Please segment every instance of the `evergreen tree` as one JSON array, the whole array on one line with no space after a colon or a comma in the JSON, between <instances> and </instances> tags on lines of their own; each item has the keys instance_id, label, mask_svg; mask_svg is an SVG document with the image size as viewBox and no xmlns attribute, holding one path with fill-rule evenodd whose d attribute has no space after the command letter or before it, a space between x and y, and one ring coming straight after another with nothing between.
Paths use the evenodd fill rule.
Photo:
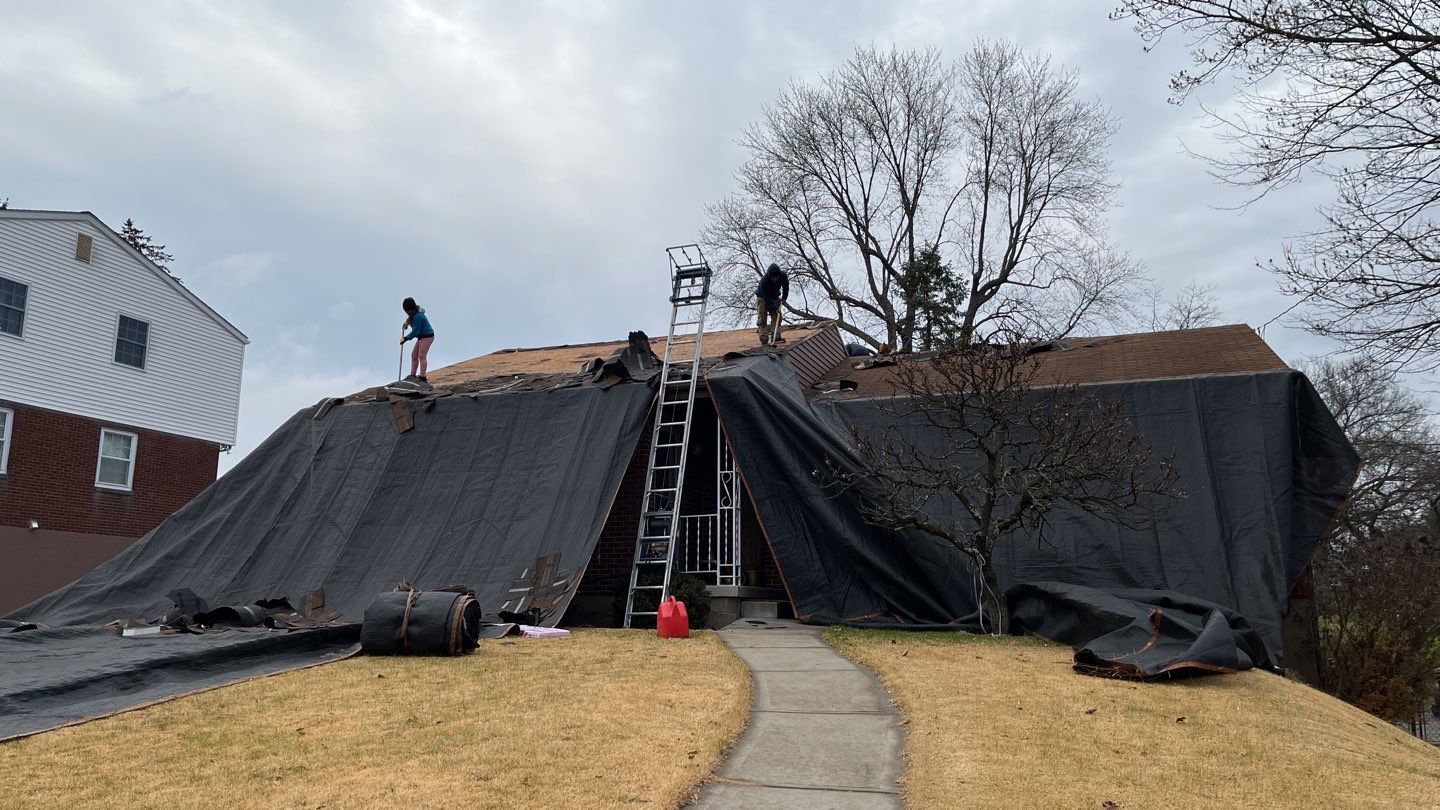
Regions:
<instances>
[{"instance_id":1,"label":"evergreen tree","mask_svg":"<svg viewBox=\"0 0 1440 810\"><path fill-rule=\"evenodd\" d=\"M133 219L127 218L123 224L120 236L128 243L148 259L162 267L167 267L168 263L173 260L173 256L167 252L164 244L159 244L134 223Z\"/></svg>"},{"instance_id":2,"label":"evergreen tree","mask_svg":"<svg viewBox=\"0 0 1440 810\"><path fill-rule=\"evenodd\" d=\"M944 264L937 249L932 246L920 250L914 259L903 264L901 276L901 293L910 316L909 322L902 325L902 339L921 350L930 351L959 335L960 324L959 311L965 299L964 291L949 265Z\"/></svg>"}]
</instances>

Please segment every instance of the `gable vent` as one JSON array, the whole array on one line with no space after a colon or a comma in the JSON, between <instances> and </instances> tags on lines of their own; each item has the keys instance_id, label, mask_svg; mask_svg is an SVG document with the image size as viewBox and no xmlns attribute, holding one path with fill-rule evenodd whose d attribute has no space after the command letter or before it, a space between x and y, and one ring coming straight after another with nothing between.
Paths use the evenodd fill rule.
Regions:
<instances>
[{"instance_id":1,"label":"gable vent","mask_svg":"<svg viewBox=\"0 0 1440 810\"><path fill-rule=\"evenodd\" d=\"M77 239L75 251L75 258L80 261L88 263L91 261L93 240L91 236L82 233L77 235Z\"/></svg>"}]
</instances>

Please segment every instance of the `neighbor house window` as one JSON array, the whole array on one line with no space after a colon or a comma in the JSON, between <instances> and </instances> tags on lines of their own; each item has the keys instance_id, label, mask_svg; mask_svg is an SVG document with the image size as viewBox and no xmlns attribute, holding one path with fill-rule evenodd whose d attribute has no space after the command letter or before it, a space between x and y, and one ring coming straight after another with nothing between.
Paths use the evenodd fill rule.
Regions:
<instances>
[{"instance_id":1,"label":"neighbor house window","mask_svg":"<svg viewBox=\"0 0 1440 810\"><path fill-rule=\"evenodd\" d=\"M145 365L148 341L148 323L121 314L118 325L114 357L115 362L143 369Z\"/></svg>"},{"instance_id":2,"label":"neighbor house window","mask_svg":"<svg viewBox=\"0 0 1440 810\"><path fill-rule=\"evenodd\" d=\"M28 286L24 284L0 277L0 332L18 336L22 334L23 325L28 293Z\"/></svg>"},{"instance_id":3,"label":"neighbor house window","mask_svg":"<svg viewBox=\"0 0 1440 810\"><path fill-rule=\"evenodd\" d=\"M13 411L6 409L0 409L0 474L6 473L8 465L8 455L11 445L11 436L13 420Z\"/></svg>"},{"instance_id":4,"label":"neighbor house window","mask_svg":"<svg viewBox=\"0 0 1440 810\"><path fill-rule=\"evenodd\" d=\"M130 490L133 479L134 463L138 440L135 434L108 429L101 429L100 446L96 477L96 486L109 489Z\"/></svg>"}]
</instances>

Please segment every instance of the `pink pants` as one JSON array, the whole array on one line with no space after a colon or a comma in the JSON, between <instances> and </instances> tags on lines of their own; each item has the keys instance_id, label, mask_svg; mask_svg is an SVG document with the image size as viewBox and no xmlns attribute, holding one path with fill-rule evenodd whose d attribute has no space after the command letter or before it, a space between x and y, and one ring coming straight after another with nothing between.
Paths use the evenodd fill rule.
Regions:
<instances>
[{"instance_id":1,"label":"pink pants","mask_svg":"<svg viewBox=\"0 0 1440 810\"><path fill-rule=\"evenodd\" d=\"M434 340L434 335L429 337L417 338L412 353L412 376L426 376L428 359L428 352Z\"/></svg>"}]
</instances>

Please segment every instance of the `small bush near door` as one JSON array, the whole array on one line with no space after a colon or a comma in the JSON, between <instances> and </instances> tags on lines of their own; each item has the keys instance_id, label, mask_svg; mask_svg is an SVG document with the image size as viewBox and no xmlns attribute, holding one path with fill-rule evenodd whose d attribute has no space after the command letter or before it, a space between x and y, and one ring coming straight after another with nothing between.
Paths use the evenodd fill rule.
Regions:
<instances>
[{"instance_id":1,"label":"small bush near door","mask_svg":"<svg viewBox=\"0 0 1440 810\"><path fill-rule=\"evenodd\" d=\"M711 610L711 598L706 583L699 578L681 573L673 573L671 579L670 593L686 605L689 621L689 626L693 629L705 627ZM628 574L617 577L612 588L612 616L617 627L623 625L629 578ZM655 591L639 591L636 596L636 611L655 611L658 602ZM660 572L642 572L639 585L660 584ZM637 617L633 625L643 627L654 627L654 616Z\"/></svg>"}]
</instances>

